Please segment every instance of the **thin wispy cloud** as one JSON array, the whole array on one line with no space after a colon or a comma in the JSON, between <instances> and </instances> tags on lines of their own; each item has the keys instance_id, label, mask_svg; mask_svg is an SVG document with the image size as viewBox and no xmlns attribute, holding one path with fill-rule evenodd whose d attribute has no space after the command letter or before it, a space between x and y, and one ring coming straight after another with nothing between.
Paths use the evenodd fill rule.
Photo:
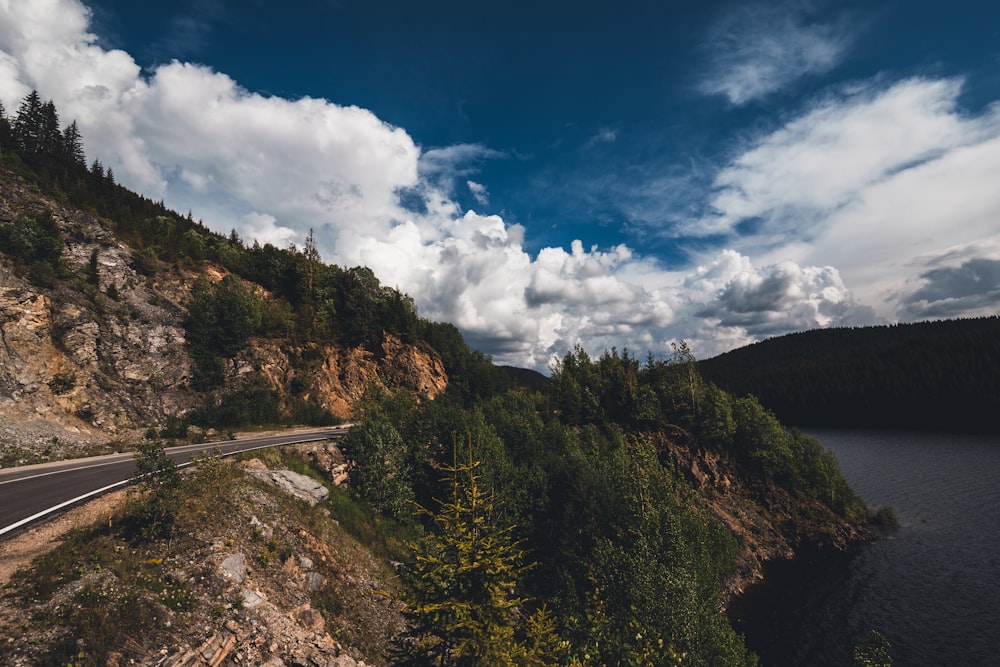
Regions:
<instances>
[{"instance_id":1,"label":"thin wispy cloud","mask_svg":"<svg viewBox=\"0 0 1000 667\"><path fill-rule=\"evenodd\" d=\"M489 195L487 187L485 185L469 180L466 183L469 190L476 202L483 206L487 206L489 203Z\"/></svg>"},{"instance_id":2,"label":"thin wispy cloud","mask_svg":"<svg viewBox=\"0 0 1000 667\"><path fill-rule=\"evenodd\" d=\"M165 31L162 37L148 47L146 55L158 61L166 61L180 57L195 57L202 51L212 34L214 21L222 17L222 12L216 2L200 2L195 6L194 13L175 16L165 27Z\"/></svg>"},{"instance_id":3,"label":"thin wispy cloud","mask_svg":"<svg viewBox=\"0 0 1000 667\"><path fill-rule=\"evenodd\" d=\"M614 143L618 138L618 129L606 127L600 129L585 142L584 147L586 148L590 148L600 144L607 144Z\"/></svg>"},{"instance_id":4,"label":"thin wispy cloud","mask_svg":"<svg viewBox=\"0 0 1000 667\"><path fill-rule=\"evenodd\" d=\"M775 92L803 77L827 72L840 63L854 40L858 27L843 15L830 20L817 20L813 15L814 3L793 0L792 2L758 3L733 8L713 26L703 47L708 54L707 70L698 87L704 94L725 96L733 105L742 105Z\"/></svg>"},{"instance_id":5,"label":"thin wispy cloud","mask_svg":"<svg viewBox=\"0 0 1000 667\"><path fill-rule=\"evenodd\" d=\"M420 161L420 168L421 174L428 176L446 175L451 176L467 175L478 171L483 160L504 158L505 154L501 151L477 143L475 144L458 144L449 146L425 149L421 152Z\"/></svg>"},{"instance_id":6,"label":"thin wispy cloud","mask_svg":"<svg viewBox=\"0 0 1000 667\"><path fill-rule=\"evenodd\" d=\"M955 106L962 82L954 80L910 79L886 87L879 82L853 87L847 94L826 96L778 129L755 140L715 177L715 194L710 203L712 212L681 231L688 234L714 234L730 231L743 220L763 217L771 231L781 235L792 225L800 232L859 196L863 189L924 161L939 157L941 153L981 137L980 125L963 119Z\"/></svg>"}]
</instances>

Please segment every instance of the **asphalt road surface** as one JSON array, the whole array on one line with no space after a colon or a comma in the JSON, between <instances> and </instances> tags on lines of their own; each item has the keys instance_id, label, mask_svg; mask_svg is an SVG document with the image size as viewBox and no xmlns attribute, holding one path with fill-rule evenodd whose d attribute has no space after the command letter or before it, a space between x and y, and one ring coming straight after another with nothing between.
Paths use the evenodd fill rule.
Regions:
<instances>
[{"instance_id":1,"label":"asphalt road surface","mask_svg":"<svg viewBox=\"0 0 1000 667\"><path fill-rule=\"evenodd\" d=\"M0 469L0 539L34 522L39 521L60 510L87 499L126 485L135 468L133 453L121 453L102 456L13 468ZM281 445L340 438L347 432L348 426L320 430L282 434L220 442L170 447L166 451L179 466L189 465L194 456L203 452L213 453L217 449L226 455L239 452Z\"/></svg>"}]
</instances>

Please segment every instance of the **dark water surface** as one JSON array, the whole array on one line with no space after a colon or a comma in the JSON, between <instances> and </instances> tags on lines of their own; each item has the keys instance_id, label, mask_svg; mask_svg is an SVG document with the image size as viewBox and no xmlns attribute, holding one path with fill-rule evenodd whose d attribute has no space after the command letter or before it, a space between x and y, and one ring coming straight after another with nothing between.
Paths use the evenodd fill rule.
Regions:
<instances>
[{"instance_id":1,"label":"dark water surface","mask_svg":"<svg viewBox=\"0 0 1000 667\"><path fill-rule=\"evenodd\" d=\"M768 569L765 584L754 587L730 606L730 617L766 667L850 665L852 648L875 628L888 638L896 667L1000 665L1000 437L880 431L811 430L812 434L837 456L841 469L854 490L873 508L889 504L896 509L902 527L888 539L854 547L846 553L829 554Z\"/></svg>"}]
</instances>

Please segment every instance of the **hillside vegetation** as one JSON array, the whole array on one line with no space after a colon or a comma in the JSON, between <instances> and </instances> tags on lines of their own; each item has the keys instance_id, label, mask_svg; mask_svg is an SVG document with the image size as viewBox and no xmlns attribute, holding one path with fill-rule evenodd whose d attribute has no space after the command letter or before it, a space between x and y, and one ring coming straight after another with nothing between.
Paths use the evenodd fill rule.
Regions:
<instances>
[{"instance_id":1,"label":"hillside vegetation","mask_svg":"<svg viewBox=\"0 0 1000 667\"><path fill-rule=\"evenodd\" d=\"M785 422L801 426L919 428L997 432L1000 427L995 417L1000 409L1000 317L990 317L870 327L814 330L762 341L698 363L704 376L734 394L754 394Z\"/></svg>"},{"instance_id":2,"label":"hillside vegetation","mask_svg":"<svg viewBox=\"0 0 1000 667\"><path fill-rule=\"evenodd\" d=\"M468 349L455 326L420 319L410 297L382 285L367 267L343 268L321 262L311 235L303 248L247 244L234 232L225 236L122 187L97 159L86 167L73 124L60 131L55 107L31 94L13 119L0 112L0 332L0 398L9 397L2 407L33 427L10 433L0 457L6 463L37 461L64 453L96 451L100 432L127 439L128 433L176 423L179 418L202 428L228 428L249 424L327 424L350 417L352 406L373 386L408 386L433 398L449 383L506 386L508 377L481 354Z\"/></svg>"},{"instance_id":3,"label":"hillside vegetation","mask_svg":"<svg viewBox=\"0 0 1000 667\"><path fill-rule=\"evenodd\" d=\"M14 119L0 122L5 181L0 229L7 310L19 327L3 328L7 371L0 389L8 417L24 399L88 423L150 425L142 456L158 460L158 438L200 438L208 429L264 422L324 423L351 414L358 422L343 442L350 492L338 488L316 512L266 495L251 477L207 460L187 480L165 473L138 480L142 494L112 522L83 532L18 578L3 602L32 611L51 631L0 650L26 664L71 661L75 664L159 664L154 639L167 619L190 646L197 627L208 637L233 637L226 664L267 659L269 664L346 664L337 656L304 658L266 632L241 633L251 595L220 583L216 569L223 554L255 554L254 575L274 599L301 605L264 622L306 624L314 644L329 632L370 664L473 666L751 665L757 662L724 618L727 599L762 574L762 562L864 539L868 511L846 484L832 455L816 441L786 428L755 397L730 394L702 378L697 362L682 343L670 358L640 360L613 349L594 359L578 347L559 360L550 379L494 366L488 357L467 347L455 326L421 319L407 295L381 285L368 268L339 268L321 263L311 234L303 249L246 244L237 234L221 235L119 187L97 161L86 168L70 127L48 131L41 143L26 139L28 128L52 128L55 108L29 95ZM395 563L398 580L377 564L341 575L315 558L349 550L344 533L364 544L375 561ZM370 592L377 584L384 604L379 632L364 631L378 605ZM272 462L308 471L305 461L274 455ZM27 350L45 350L52 362L30 365ZM157 345L149 344L156 316L167 322ZM39 628L8 612L9 627ZM320 579L304 577L303 558L313 563Z\"/></svg>"}]
</instances>

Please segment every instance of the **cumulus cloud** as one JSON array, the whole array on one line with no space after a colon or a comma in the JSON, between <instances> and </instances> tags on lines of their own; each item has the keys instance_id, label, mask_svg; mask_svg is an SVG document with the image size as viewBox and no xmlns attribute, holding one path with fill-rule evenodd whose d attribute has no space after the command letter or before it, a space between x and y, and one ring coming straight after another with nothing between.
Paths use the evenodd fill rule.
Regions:
<instances>
[{"instance_id":1,"label":"cumulus cloud","mask_svg":"<svg viewBox=\"0 0 1000 667\"><path fill-rule=\"evenodd\" d=\"M790 329L800 330L846 324L858 324L874 318L868 309L855 303L852 295L843 282L837 270L832 267L803 267L792 261L785 261L756 271L743 269L735 273L717 293L717 298L697 314L717 320L722 327L740 327L753 337L762 337L786 332Z\"/></svg>"},{"instance_id":2,"label":"cumulus cloud","mask_svg":"<svg viewBox=\"0 0 1000 667\"><path fill-rule=\"evenodd\" d=\"M728 349L735 341L745 343L765 337L820 327L869 324L877 320L870 308L858 302L853 293L848 289L836 268L829 266L803 266L788 260L756 268L749 258L731 250L725 250L685 278L682 293L687 295L686 310L719 332L718 336L702 336L701 348L713 354Z\"/></svg>"},{"instance_id":3,"label":"cumulus cloud","mask_svg":"<svg viewBox=\"0 0 1000 667\"><path fill-rule=\"evenodd\" d=\"M811 18L815 3L792 1L776 3L755 3L734 8L718 21L709 34L705 47L710 54L707 74L698 87L706 94L726 96L733 105L742 105L781 89L799 78L828 71L841 61L859 26L844 16L825 23Z\"/></svg>"},{"instance_id":4,"label":"cumulus cloud","mask_svg":"<svg viewBox=\"0 0 1000 667\"><path fill-rule=\"evenodd\" d=\"M937 318L968 314L979 310L984 314L996 314L1000 298L1000 260L987 258L974 258L957 267L944 267L927 270L920 277L923 285L908 295L904 301L910 315L921 318Z\"/></svg>"},{"instance_id":5,"label":"cumulus cloud","mask_svg":"<svg viewBox=\"0 0 1000 667\"><path fill-rule=\"evenodd\" d=\"M906 319L929 319L981 315L996 315L1000 309L1000 235L990 240L952 248L928 258L919 258L913 261L912 265L923 269L917 277L908 281L897 295L900 311Z\"/></svg>"}]
</instances>

